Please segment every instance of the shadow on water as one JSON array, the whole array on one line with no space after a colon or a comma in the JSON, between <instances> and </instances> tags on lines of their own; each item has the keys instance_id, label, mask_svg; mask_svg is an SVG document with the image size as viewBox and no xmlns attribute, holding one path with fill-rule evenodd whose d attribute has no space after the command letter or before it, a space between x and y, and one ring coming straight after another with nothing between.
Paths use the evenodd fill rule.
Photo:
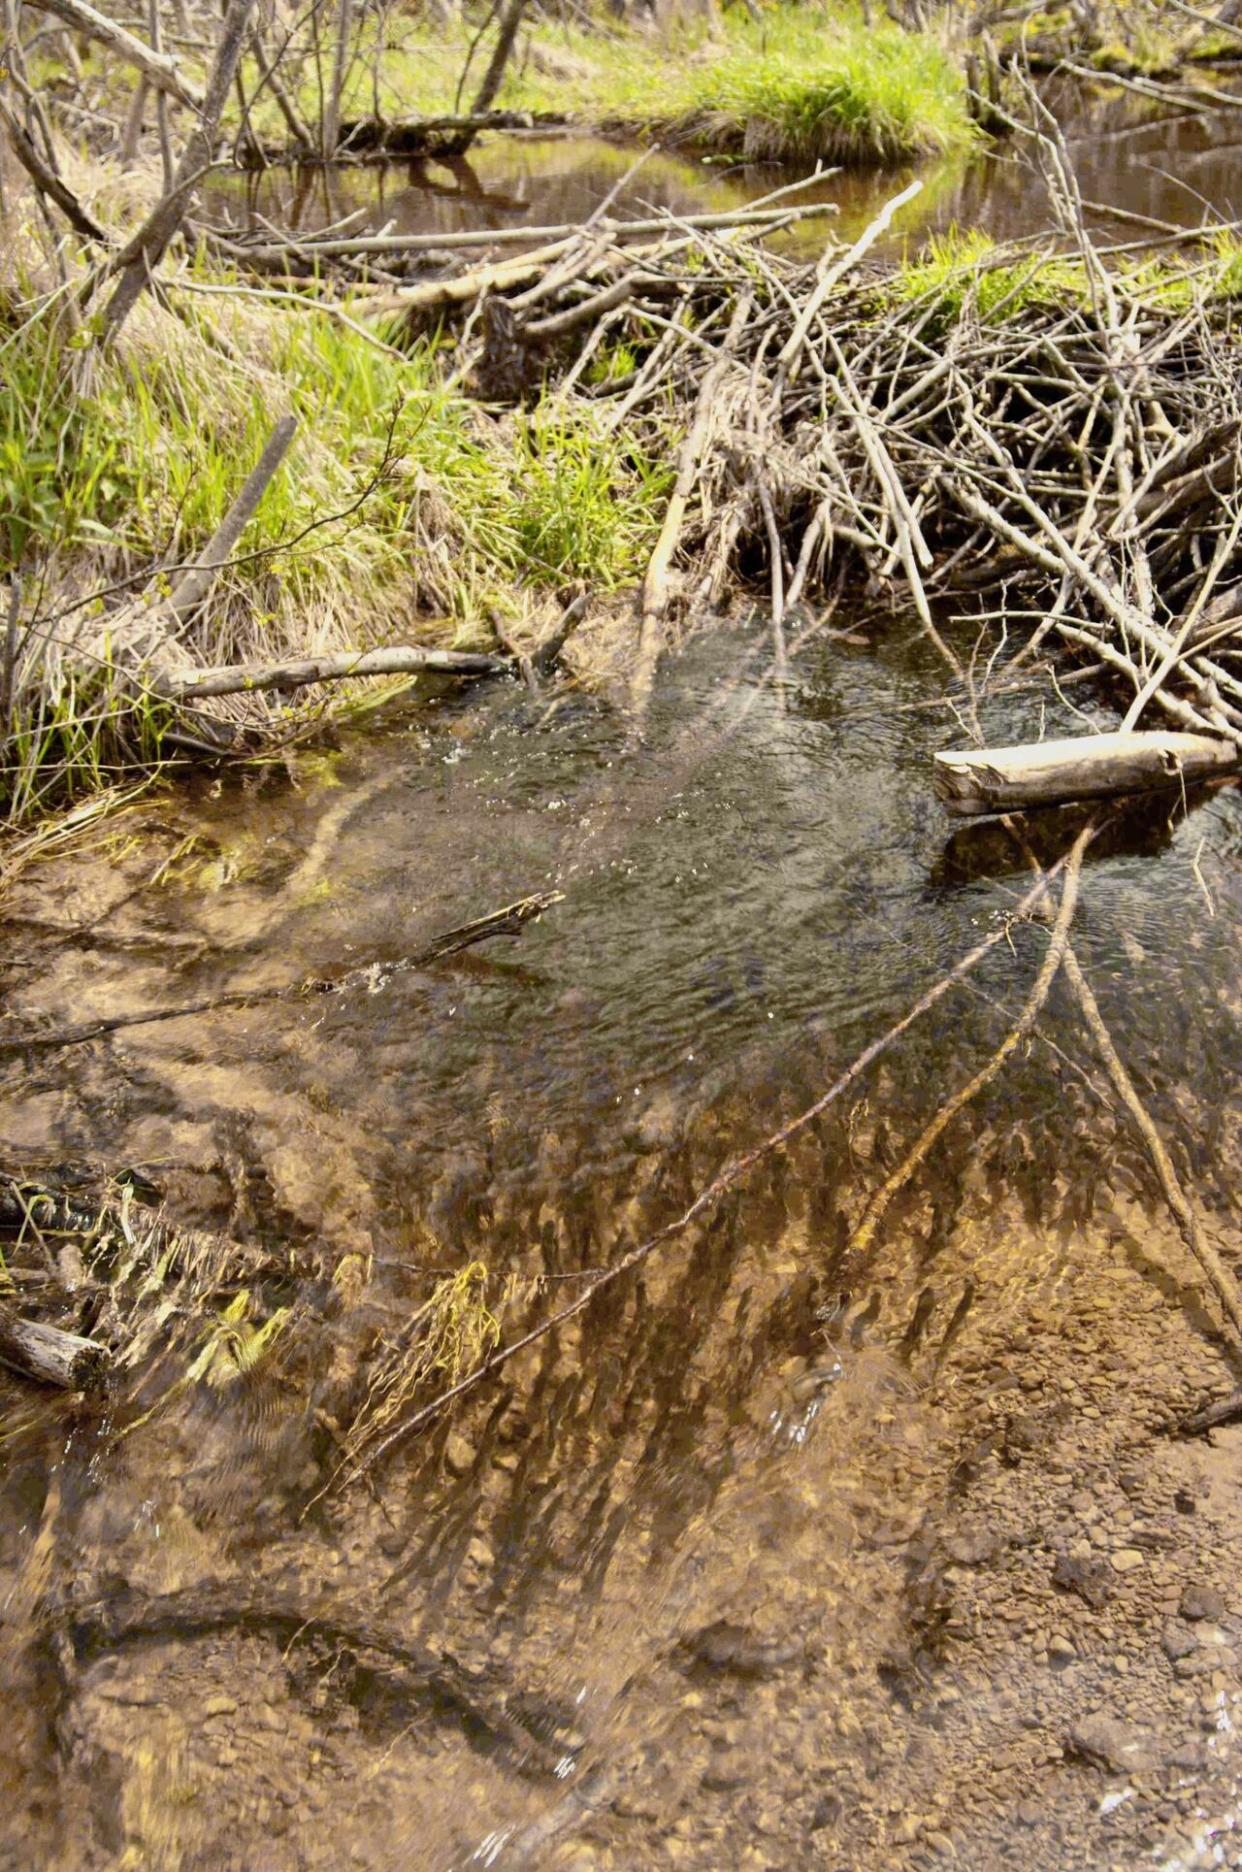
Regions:
<instances>
[{"instance_id":1,"label":"shadow on water","mask_svg":"<svg viewBox=\"0 0 1242 1872\"><path fill-rule=\"evenodd\" d=\"M204 192L216 218L235 226L261 228L261 218L305 235L354 215L348 231L445 236L465 230L577 224L587 217L634 163L636 151L590 135L486 136L466 158L298 171L271 169L241 178L214 179ZM1181 227L1242 216L1238 155L1242 143L1242 117L1161 110L1123 91L1092 100L1064 81L1045 92L1064 123L1083 199ZM979 227L1000 241L1041 234L1050 226L1049 203L1041 180L1016 138L968 159L956 157L899 171L841 171L808 188L798 200L824 204L825 211L775 238L793 251L814 254L834 235L852 239L916 173L923 177L924 192L896 218L888 250L952 227ZM794 178L796 172L662 150L651 154L615 201L617 216L736 210ZM1134 238L1133 227L1103 211L1087 217L1104 237Z\"/></svg>"},{"instance_id":2,"label":"shadow on water","mask_svg":"<svg viewBox=\"0 0 1242 1872\"><path fill-rule=\"evenodd\" d=\"M892 624L866 653L813 645L783 687L762 680L759 642L726 632L698 639L666 674L641 746L601 702L529 697L508 683L404 712L334 755L204 787L110 857L42 873L17 903L4 965L15 1017L166 1004L376 961L373 992L181 1020L4 1071L0 1110L6 1157L141 1165L186 1221L321 1254L328 1279L296 1311L281 1353L230 1388L192 1387L118 1443L14 1393L0 1524L5 1562L36 1610L45 1583L112 1608L66 1646L27 1658L8 1772L25 1776L6 1826L47 1864L201 1867L795 1865L887 1792L920 1782L902 1724L950 1721L952 1615L944 1549L979 1437L961 1397L1001 1387L1017 1336L1062 1321L1080 1288L1124 1279L1148 1176L1119 1146L1068 1002L1053 994L1034 1043L942 1142L865 1266L841 1258L861 1196L1011 1024L1046 938L1023 926L856 1090L643 1266L347 1492L319 1496L372 1376L442 1271L482 1261L508 1338L578 1292L575 1282L677 1214L725 1161L811 1101L850 1058L1013 908L1019 873L989 825L951 832L927 785L942 718L918 707L941 681L923 641ZM1162 1120L1201 1167L1203 1199L1225 1205L1225 1139L1209 1127L1236 1074L1239 805L1237 790L1117 817L1084 880L1078 950ZM513 945L386 978L383 966L438 930L545 886L565 900ZM1134 1277L1128 1303L1140 1337L1191 1308ZM1040 702L1011 697L987 719L997 740L1039 732ZM34 914L96 929L89 947L21 933ZM176 868L145 885L160 858L187 839ZM161 1611L124 1625L134 1594Z\"/></svg>"}]
</instances>

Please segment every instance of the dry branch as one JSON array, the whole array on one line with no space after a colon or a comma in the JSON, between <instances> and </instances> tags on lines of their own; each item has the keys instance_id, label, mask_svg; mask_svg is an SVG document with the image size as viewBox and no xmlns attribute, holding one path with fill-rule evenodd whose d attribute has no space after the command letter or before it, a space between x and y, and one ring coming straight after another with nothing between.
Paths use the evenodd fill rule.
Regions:
<instances>
[{"instance_id":1,"label":"dry branch","mask_svg":"<svg viewBox=\"0 0 1242 1872\"><path fill-rule=\"evenodd\" d=\"M400 645L338 653L268 665L230 665L153 678L152 691L169 700L182 703L235 694L274 690L292 690L309 684L355 678L426 673L479 676L505 673L512 667L509 659L489 654Z\"/></svg>"},{"instance_id":2,"label":"dry branch","mask_svg":"<svg viewBox=\"0 0 1242 1872\"><path fill-rule=\"evenodd\" d=\"M103 45L120 60L135 67L149 83L163 90L194 111L203 110L205 98L182 74L175 60L154 50L119 24L89 5L87 0L33 0L33 4L60 19L68 26Z\"/></svg>"}]
</instances>

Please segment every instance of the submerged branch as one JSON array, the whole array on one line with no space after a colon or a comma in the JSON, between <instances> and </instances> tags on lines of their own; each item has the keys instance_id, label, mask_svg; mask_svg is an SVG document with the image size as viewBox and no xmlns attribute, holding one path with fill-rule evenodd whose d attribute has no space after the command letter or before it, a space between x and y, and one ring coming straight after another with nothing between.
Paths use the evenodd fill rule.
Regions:
<instances>
[{"instance_id":1,"label":"submerged branch","mask_svg":"<svg viewBox=\"0 0 1242 1872\"><path fill-rule=\"evenodd\" d=\"M868 1045L815 1101L755 1147L727 1161L714 1179L675 1217L614 1264L591 1277L577 1298L508 1345L502 1346L480 1366L411 1415L375 1445L357 1465L342 1468L309 1502L304 1512L341 1480L351 1483L369 1471L394 1448L521 1353L592 1304L598 1294L630 1272L712 1210L720 1200L762 1162L790 1142L833 1105L890 1048L1001 943L1009 938L1013 923L1030 914L1044 896L1048 882L1062 870L1066 860L1059 860L1022 896L1002 923L962 958L915 1002L906 1014L877 1039Z\"/></svg>"},{"instance_id":2,"label":"submerged branch","mask_svg":"<svg viewBox=\"0 0 1242 1872\"><path fill-rule=\"evenodd\" d=\"M274 987L232 991L175 1007L145 1010L103 1018L48 1032L36 1032L0 1039L0 1058L31 1050L44 1051L85 1043L125 1029L226 1010L301 999L312 996L344 993L355 988L372 990L394 977L497 937L514 935L562 898L559 892L539 892L518 900L501 910L445 932L418 951L390 962L377 961L331 978L310 978Z\"/></svg>"}]
</instances>

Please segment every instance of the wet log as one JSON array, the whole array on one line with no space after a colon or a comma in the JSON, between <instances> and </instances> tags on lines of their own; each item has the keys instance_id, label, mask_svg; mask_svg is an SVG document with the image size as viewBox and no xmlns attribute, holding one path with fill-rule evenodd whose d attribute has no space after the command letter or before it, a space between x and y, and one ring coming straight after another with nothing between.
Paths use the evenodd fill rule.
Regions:
<instances>
[{"instance_id":1,"label":"wet log","mask_svg":"<svg viewBox=\"0 0 1242 1872\"><path fill-rule=\"evenodd\" d=\"M313 683L374 676L431 673L478 676L505 673L511 669L510 660L490 654L408 646L390 646L367 651L351 651L269 665L225 665L197 670L183 675L160 675L152 685L161 698L179 703L264 690L290 690Z\"/></svg>"},{"instance_id":2,"label":"wet log","mask_svg":"<svg viewBox=\"0 0 1242 1872\"><path fill-rule=\"evenodd\" d=\"M1070 738L998 749L945 751L935 754L934 792L952 813L968 815L1043 807L1081 799L1109 797L1170 787L1238 770L1242 763L1242 748L1231 741L1198 734L1158 731L1117 733Z\"/></svg>"},{"instance_id":3,"label":"wet log","mask_svg":"<svg viewBox=\"0 0 1242 1872\"><path fill-rule=\"evenodd\" d=\"M0 1315L0 1362L25 1375L63 1389L86 1391L101 1389L106 1381L110 1356L106 1348L89 1339L2 1311Z\"/></svg>"}]
</instances>

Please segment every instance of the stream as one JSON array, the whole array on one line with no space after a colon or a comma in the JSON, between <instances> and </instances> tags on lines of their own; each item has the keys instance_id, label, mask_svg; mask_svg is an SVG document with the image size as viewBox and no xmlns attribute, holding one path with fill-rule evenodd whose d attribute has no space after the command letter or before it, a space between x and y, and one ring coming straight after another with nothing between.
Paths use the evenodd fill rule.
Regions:
<instances>
[{"instance_id":1,"label":"stream","mask_svg":"<svg viewBox=\"0 0 1242 1872\"><path fill-rule=\"evenodd\" d=\"M810 635L779 683L760 629L703 633L664 669L642 738L606 699L495 682L407 701L322 750L189 785L105 826L85 854L36 866L11 895L0 970L7 1016L22 1029L374 966L364 989L175 1019L0 1065L0 1140L6 1162L122 1166L161 1190L178 1220L337 1271L272 1295L293 1309L273 1353L233 1382L133 1394L104 1422L7 1380L0 1532L10 1631L53 1550L77 1600L164 1602L162 1626L82 1636L13 1663L0 1860L13 1866L219 1868L681 1867L1206 1865L1239 1813L1182 1797L1192 1745L1232 1774L1242 1445L1171 1440L1167 1420L1228 1383L1229 1365L1143 1156L1116 1108L1068 991L1058 983L1031 1041L943 1137L861 1265L844 1252L860 1199L1012 1025L1047 938L1024 923L830 1108L625 1279L355 1481L332 1487L358 1389L444 1273L480 1262L507 1341L580 1291L580 1280L677 1216L727 1160L791 1119L984 935L1006 927L1028 874L999 824L950 822L930 794L930 755L960 735L937 661L910 618L857 616L848 629ZM1237 1253L1242 796L1236 786L1106 810L1086 868L1073 941L1115 1037L1223 1249ZM1065 1739L1101 1711L1158 1732L1163 1810L1083 1792L1100 1765ZM993 742L1111 721L1107 697L1034 679L982 704ZM563 896L518 937L410 971L393 968L429 937L539 889ZM1188 1577L1213 1586L1214 1625L1186 1626L1206 1675L1174 1674L1159 1634ZM1104 1580L1099 1601L1053 1580L1054 1562ZM1061 851L1079 814L1040 819L1040 849ZM1200 1693L1226 1713L1205 1741Z\"/></svg>"}]
</instances>

